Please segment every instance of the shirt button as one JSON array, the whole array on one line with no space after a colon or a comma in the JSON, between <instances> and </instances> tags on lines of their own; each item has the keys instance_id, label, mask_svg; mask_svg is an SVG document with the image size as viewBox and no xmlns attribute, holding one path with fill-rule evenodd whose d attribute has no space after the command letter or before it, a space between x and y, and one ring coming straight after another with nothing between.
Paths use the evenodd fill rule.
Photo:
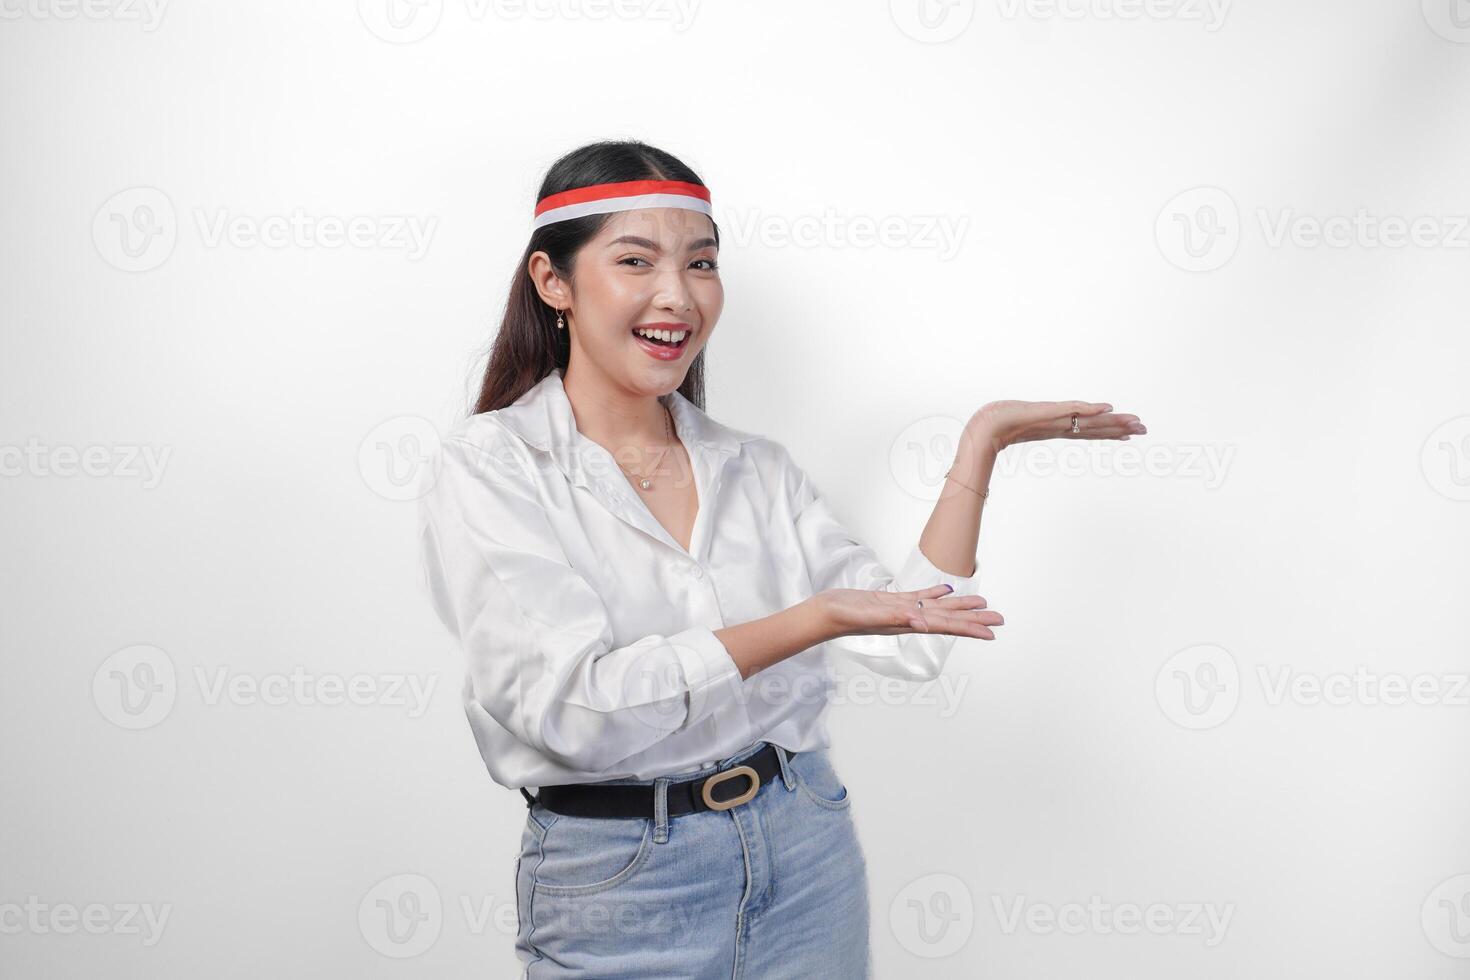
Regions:
<instances>
[{"instance_id":1,"label":"shirt button","mask_svg":"<svg viewBox=\"0 0 1470 980\"><path fill-rule=\"evenodd\" d=\"M697 565L695 565L691 573L696 580L702 580L705 574L703 568Z\"/></svg>"}]
</instances>

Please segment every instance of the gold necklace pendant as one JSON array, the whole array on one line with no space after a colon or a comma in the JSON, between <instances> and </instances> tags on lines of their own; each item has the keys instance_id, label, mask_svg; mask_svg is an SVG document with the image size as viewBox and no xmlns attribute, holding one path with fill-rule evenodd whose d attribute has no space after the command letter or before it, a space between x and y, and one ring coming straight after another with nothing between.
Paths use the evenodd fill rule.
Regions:
<instances>
[{"instance_id":1,"label":"gold necklace pendant","mask_svg":"<svg viewBox=\"0 0 1470 980\"><path fill-rule=\"evenodd\" d=\"M651 488L652 482L650 478L636 474L633 474L639 476L638 486L645 491ZM670 424L670 413L668 408L665 406L666 439L671 439L672 435ZM672 445L666 445L658 460L655 465L655 473L659 462L660 464Z\"/></svg>"}]
</instances>

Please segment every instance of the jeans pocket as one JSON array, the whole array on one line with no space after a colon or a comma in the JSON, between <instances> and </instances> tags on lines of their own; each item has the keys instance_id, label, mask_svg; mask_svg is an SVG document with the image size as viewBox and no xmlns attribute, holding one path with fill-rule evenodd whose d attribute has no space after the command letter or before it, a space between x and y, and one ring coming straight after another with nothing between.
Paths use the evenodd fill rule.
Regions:
<instances>
[{"instance_id":1,"label":"jeans pocket","mask_svg":"<svg viewBox=\"0 0 1470 980\"><path fill-rule=\"evenodd\" d=\"M550 821L554 816L537 802L528 807L526 823L524 829L532 835L536 841L544 841Z\"/></svg>"},{"instance_id":2,"label":"jeans pocket","mask_svg":"<svg viewBox=\"0 0 1470 980\"><path fill-rule=\"evenodd\" d=\"M813 802L827 809L840 810L851 806L851 797L847 788L828 761L825 752L800 753L790 764L802 793Z\"/></svg>"},{"instance_id":3,"label":"jeans pocket","mask_svg":"<svg viewBox=\"0 0 1470 980\"><path fill-rule=\"evenodd\" d=\"M541 827L532 870L534 891L549 895L585 895L605 891L627 881L649 862L656 846L653 840L653 820L649 818L604 818L569 816L542 810L546 823L539 823L534 812L528 818L530 827Z\"/></svg>"}]
</instances>

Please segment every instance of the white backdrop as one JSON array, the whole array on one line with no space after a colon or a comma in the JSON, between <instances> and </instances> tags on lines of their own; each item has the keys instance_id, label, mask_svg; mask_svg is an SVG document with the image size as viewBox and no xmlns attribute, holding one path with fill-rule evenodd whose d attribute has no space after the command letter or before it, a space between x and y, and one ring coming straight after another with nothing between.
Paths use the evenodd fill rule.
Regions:
<instances>
[{"instance_id":1,"label":"white backdrop","mask_svg":"<svg viewBox=\"0 0 1470 980\"><path fill-rule=\"evenodd\" d=\"M0 0L0 317L0 532L3 549L0 973L18 978L511 977L514 861L525 804L486 776L459 707L460 657L430 611L416 564L412 486L417 459L462 411L528 230L535 186L556 156L590 139L638 136L684 157L713 188L727 306L709 349L709 413L787 444L853 529L893 563L918 539L959 421L996 398L1106 400L1143 418L1150 435L1096 448L1051 443L1001 461L981 530L981 592L1007 617L997 642L959 640L941 682L900 692L849 679L831 713L835 763L848 784L869 864L878 977L1464 977L1470 974L1470 695L1464 621L1470 512L1469 340L1470 7L1464 1L868 0L857 4L648 0L444 0L234 4L151 0Z\"/></svg>"}]
</instances>

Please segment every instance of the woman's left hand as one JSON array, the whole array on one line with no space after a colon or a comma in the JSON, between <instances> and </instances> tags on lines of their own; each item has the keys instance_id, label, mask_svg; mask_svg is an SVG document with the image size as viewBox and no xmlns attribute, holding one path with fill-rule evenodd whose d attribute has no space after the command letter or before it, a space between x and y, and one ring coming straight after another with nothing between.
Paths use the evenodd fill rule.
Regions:
<instances>
[{"instance_id":1,"label":"woman's left hand","mask_svg":"<svg viewBox=\"0 0 1470 980\"><path fill-rule=\"evenodd\" d=\"M966 427L967 434L997 454L1007 446L1022 442L1049 439L1125 439L1134 434L1144 434L1148 431L1136 415L1114 413L1112 404L1077 401L1035 402L1007 400L988 403L975 413ZM1077 415L1079 432L1073 433L1071 418Z\"/></svg>"}]
</instances>

